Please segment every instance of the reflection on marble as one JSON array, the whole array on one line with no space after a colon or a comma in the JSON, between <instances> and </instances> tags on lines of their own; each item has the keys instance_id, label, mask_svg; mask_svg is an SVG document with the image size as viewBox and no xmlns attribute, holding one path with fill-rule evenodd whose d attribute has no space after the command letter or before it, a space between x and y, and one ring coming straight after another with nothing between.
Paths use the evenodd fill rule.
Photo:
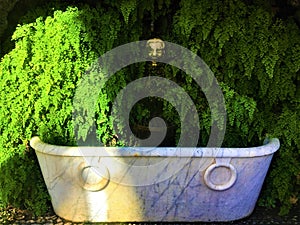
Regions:
<instances>
[{"instance_id":1,"label":"reflection on marble","mask_svg":"<svg viewBox=\"0 0 300 225\"><path fill-rule=\"evenodd\" d=\"M51 199L56 214L68 220L79 222L85 221L96 222L167 221L227 221L239 219L251 214L254 208L274 152L279 149L279 139L271 139L262 146L249 148L132 148L90 147L78 147L56 146L44 143L37 137L33 137L30 144L36 151L40 165Z\"/></svg>"}]
</instances>

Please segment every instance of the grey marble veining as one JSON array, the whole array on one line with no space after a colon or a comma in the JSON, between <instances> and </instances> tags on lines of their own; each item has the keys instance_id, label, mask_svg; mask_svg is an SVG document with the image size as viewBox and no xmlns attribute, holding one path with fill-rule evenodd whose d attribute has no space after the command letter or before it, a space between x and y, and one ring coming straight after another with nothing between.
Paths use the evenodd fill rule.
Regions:
<instances>
[{"instance_id":1,"label":"grey marble veining","mask_svg":"<svg viewBox=\"0 0 300 225\"><path fill-rule=\"evenodd\" d=\"M251 214L254 208L274 152L279 149L279 139L272 139L263 146L248 148L118 148L92 147L71 147L50 145L42 142L38 137L34 137L30 143L36 151L40 165L51 199L56 214L68 220L80 222L84 221L99 222L145 221L227 221L239 219Z\"/></svg>"}]
</instances>

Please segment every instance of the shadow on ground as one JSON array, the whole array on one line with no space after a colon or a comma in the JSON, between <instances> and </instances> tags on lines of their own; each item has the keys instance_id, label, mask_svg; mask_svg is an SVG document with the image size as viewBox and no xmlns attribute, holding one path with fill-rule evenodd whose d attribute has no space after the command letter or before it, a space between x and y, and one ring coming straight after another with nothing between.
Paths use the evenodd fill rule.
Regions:
<instances>
[{"instance_id":1,"label":"shadow on ground","mask_svg":"<svg viewBox=\"0 0 300 225\"><path fill-rule=\"evenodd\" d=\"M278 209L269 209L262 207L256 207L254 211L251 215L246 218L240 220L228 222L217 222L219 223L211 222L201 222L196 224L205 225L241 225L245 224L252 225L256 225L260 224L265 225L269 224L290 225L300 225L300 203L292 209L288 215L282 216L278 216ZM30 213L10 207L6 209L0 210L0 224L39 224L70 225L75 224L79 225L96 224L101 224L118 225L121 223L74 223L70 222L56 216L51 209L45 216L41 217L33 217ZM130 222L121 224L127 225L131 225L138 224L136 225L161 224L168 224L172 225L179 224L195 224L193 223L179 223L181 222L173 223L163 223L159 222L143 223L139 223Z\"/></svg>"}]
</instances>

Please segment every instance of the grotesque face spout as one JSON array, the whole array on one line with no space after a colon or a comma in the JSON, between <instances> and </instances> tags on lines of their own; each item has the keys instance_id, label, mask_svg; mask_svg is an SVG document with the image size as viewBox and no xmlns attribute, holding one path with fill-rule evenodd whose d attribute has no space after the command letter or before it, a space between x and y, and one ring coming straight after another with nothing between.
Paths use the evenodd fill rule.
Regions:
<instances>
[{"instance_id":1,"label":"grotesque face spout","mask_svg":"<svg viewBox=\"0 0 300 225\"><path fill-rule=\"evenodd\" d=\"M157 59L162 56L164 51L163 50L165 46L165 44L161 39L155 38L147 41L147 47L149 50L149 56L153 59L152 64L154 66L156 66L157 65L155 61Z\"/></svg>"}]
</instances>

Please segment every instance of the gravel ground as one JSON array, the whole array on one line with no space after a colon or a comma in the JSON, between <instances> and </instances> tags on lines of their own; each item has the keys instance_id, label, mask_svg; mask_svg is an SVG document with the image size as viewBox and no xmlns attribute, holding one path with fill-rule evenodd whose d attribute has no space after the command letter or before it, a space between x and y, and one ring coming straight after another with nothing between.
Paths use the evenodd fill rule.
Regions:
<instances>
[{"instance_id":1,"label":"gravel ground","mask_svg":"<svg viewBox=\"0 0 300 225\"><path fill-rule=\"evenodd\" d=\"M300 225L300 204L296 205L287 216L278 216L278 209L268 209L260 207L257 207L252 214L248 217L237 221L216 223L199 223L197 224L218 225L230 225L228 224L237 225L241 225L245 224L252 225L260 225L258 224L266 225L270 224L289 225ZM74 223L65 220L55 215L51 209L45 216L41 217L34 217L29 213L25 211L16 209L11 207L7 207L9 208L0 210L0 224L33 224L62 225L71 225L75 224L80 225L92 224L90 223ZM160 224L162 223L122 223L127 225L156 224ZM95 224L103 224L116 225L120 223L92 223ZM169 224L183 224L181 223L166 223ZM186 224L192 224L190 223L183 223Z\"/></svg>"}]
</instances>

